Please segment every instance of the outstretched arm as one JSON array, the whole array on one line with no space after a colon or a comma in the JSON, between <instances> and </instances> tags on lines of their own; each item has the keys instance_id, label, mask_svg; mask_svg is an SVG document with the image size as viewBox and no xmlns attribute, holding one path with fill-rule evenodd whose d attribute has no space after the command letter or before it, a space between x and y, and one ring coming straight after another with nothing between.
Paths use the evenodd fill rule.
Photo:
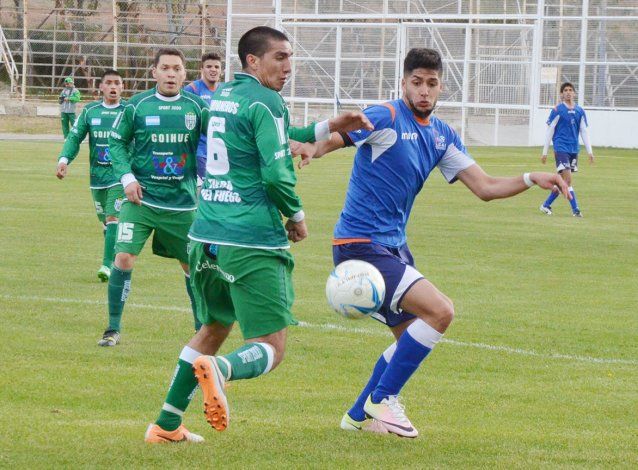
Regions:
<instances>
[{"instance_id":1,"label":"outstretched arm","mask_svg":"<svg viewBox=\"0 0 638 470\"><path fill-rule=\"evenodd\" d=\"M331 133L329 140L324 140L314 143L303 143L291 140L290 145L291 153L295 156L301 156L301 160L298 164L298 169L310 164L310 163L313 158L320 158L324 155L331 152L344 147L345 145L343 138L339 133Z\"/></svg>"},{"instance_id":2,"label":"outstretched arm","mask_svg":"<svg viewBox=\"0 0 638 470\"><path fill-rule=\"evenodd\" d=\"M567 185L559 174L538 172L526 173L522 176L508 177L494 177L487 174L478 164L474 164L462 171L457 175L459 180L465 184L476 196L485 201L510 197L520 193L528 189L535 184L544 189L552 190L556 185L566 198L571 199Z\"/></svg>"}]
</instances>

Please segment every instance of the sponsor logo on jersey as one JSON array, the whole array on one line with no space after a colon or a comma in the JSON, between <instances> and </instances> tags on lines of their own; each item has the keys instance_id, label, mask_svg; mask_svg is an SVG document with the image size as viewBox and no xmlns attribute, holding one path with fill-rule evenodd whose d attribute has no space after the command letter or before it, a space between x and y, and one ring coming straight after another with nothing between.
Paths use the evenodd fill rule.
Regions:
<instances>
[{"instance_id":1,"label":"sponsor logo on jersey","mask_svg":"<svg viewBox=\"0 0 638 470\"><path fill-rule=\"evenodd\" d=\"M186 127L189 131L194 129L196 125L197 121L197 117L195 113L189 112L185 114L185 125Z\"/></svg>"},{"instance_id":2,"label":"sponsor logo on jersey","mask_svg":"<svg viewBox=\"0 0 638 470\"><path fill-rule=\"evenodd\" d=\"M236 192L229 190L222 190L202 189L201 192L202 200L210 202L235 203L237 204L242 202L241 196Z\"/></svg>"},{"instance_id":3,"label":"sponsor logo on jersey","mask_svg":"<svg viewBox=\"0 0 638 470\"><path fill-rule=\"evenodd\" d=\"M92 118L91 120L91 124L92 126L96 126L101 125L101 118Z\"/></svg>"},{"instance_id":4,"label":"sponsor logo on jersey","mask_svg":"<svg viewBox=\"0 0 638 470\"><path fill-rule=\"evenodd\" d=\"M233 114L237 114L239 106L239 103L231 101L212 100L210 104L210 110L215 111L228 113Z\"/></svg>"},{"instance_id":5,"label":"sponsor logo on jersey","mask_svg":"<svg viewBox=\"0 0 638 470\"><path fill-rule=\"evenodd\" d=\"M235 279L234 275L225 272L216 264L209 260L205 260L205 261L197 263L196 268L196 272L200 272L204 270L212 270L216 271L224 277L228 282L233 283Z\"/></svg>"},{"instance_id":6,"label":"sponsor logo on jersey","mask_svg":"<svg viewBox=\"0 0 638 470\"><path fill-rule=\"evenodd\" d=\"M145 121L146 126L159 126L160 124L160 117L158 116L146 116Z\"/></svg>"},{"instance_id":7,"label":"sponsor logo on jersey","mask_svg":"<svg viewBox=\"0 0 638 470\"><path fill-rule=\"evenodd\" d=\"M221 97L228 97L230 94L233 88L231 87L227 88L226 88L221 91L220 94Z\"/></svg>"},{"instance_id":8,"label":"sponsor logo on jersey","mask_svg":"<svg viewBox=\"0 0 638 470\"><path fill-rule=\"evenodd\" d=\"M414 141L418 139L418 134L415 132L409 133L411 132L402 132L401 136L402 140L409 140Z\"/></svg>"},{"instance_id":9,"label":"sponsor logo on jersey","mask_svg":"<svg viewBox=\"0 0 638 470\"><path fill-rule=\"evenodd\" d=\"M97 154L97 164L107 166L111 164L110 151L108 146L96 146Z\"/></svg>"},{"instance_id":10,"label":"sponsor logo on jersey","mask_svg":"<svg viewBox=\"0 0 638 470\"><path fill-rule=\"evenodd\" d=\"M154 143L185 143L189 141L189 135L184 133L152 133L151 136L151 141Z\"/></svg>"},{"instance_id":11,"label":"sponsor logo on jersey","mask_svg":"<svg viewBox=\"0 0 638 470\"><path fill-rule=\"evenodd\" d=\"M96 138L101 138L108 139L109 136L111 132L110 130L93 130L92 133L93 137Z\"/></svg>"},{"instance_id":12,"label":"sponsor logo on jersey","mask_svg":"<svg viewBox=\"0 0 638 470\"><path fill-rule=\"evenodd\" d=\"M438 150L446 150L446 139L444 135L440 135L435 129L434 133L435 137L435 148Z\"/></svg>"},{"instance_id":13,"label":"sponsor logo on jersey","mask_svg":"<svg viewBox=\"0 0 638 470\"><path fill-rule=\"evenodd\" d=\"M156 154L151 158L157 175L163 179L170 179L176 177L182 178L184 173L184 168L188 158L186 153L183 153L178 161L175 156L169 155L160 155ZM156 177L155 179L160 179Z\"/></svg>"}]
</instances>

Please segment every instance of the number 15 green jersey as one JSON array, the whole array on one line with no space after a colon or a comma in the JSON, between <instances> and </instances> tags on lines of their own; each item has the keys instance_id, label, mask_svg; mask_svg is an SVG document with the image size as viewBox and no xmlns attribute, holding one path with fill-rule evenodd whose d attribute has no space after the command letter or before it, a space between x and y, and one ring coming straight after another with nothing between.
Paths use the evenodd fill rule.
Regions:
<instances>
[{"instance_id":1,"label":"number 15 green jersey","mask_svg":"<svg viewBox=\"0 0 638 470\"><path fill-rule=\"evenodd\" d=\"M115 105L107 105L102 101L98 101L87 104L73 126L60 153L59 160L65 161L70 164L78 154L81 142L89 135L90 189L104 189L120 184L119 179L114 176L108 143L108 139L113 122L123 109L125 105L123 101Z\"/></svg>"},{"instance_id":2,"label":"number 15 green jersey","mask_svg":"<svg viewBox=\"0 0 638 470\"><path fill-rule=\"evenodd\" d=\"M180 211L196 209L196 151L204 118L207 114L207 104L197 96L187 92L182 92L172 97L162 96L155 88L132 96L115 122L109 138L109 143L115 176L119 179L128 174L132 174L142 187L143 195L142 204L157 208ZM134 141L132 151L127 145Z\"/></svg>"}]
</instances>

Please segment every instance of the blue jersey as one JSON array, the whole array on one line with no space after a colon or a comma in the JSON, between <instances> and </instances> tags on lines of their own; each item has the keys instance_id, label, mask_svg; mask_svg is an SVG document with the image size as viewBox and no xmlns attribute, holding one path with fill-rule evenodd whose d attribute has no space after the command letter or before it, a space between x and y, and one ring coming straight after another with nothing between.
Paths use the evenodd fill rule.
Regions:
<instances>
[{"instance_id":1,"label":"blue jersey","mask_svg":"<svg viewBox=\"0 0 638 470\"><path fill-rule=\"evenodd\" d=\"M552 140L554 151L561 153L577 154L579 151L579 136L582 127L588 127L585 111L578 105L571 109L562 103L551 110L547 123L548 125L553 128L553 133Z\"/></svg>"},{"instance_id":2,"label":"blue jersey","mask_svg":"<svg viewBox=\"0 0 638 470\"><path fill-rule=\"evenodd\" d=\"M344 206L334 231L335 239L365 239L389 247L399 247L406 243L406 226L415 199L432 170L438 166L446 180L451 183L455 181L459 172L474 164L473 160L468 154L459 136L444 122L431 115L428 122L417 118L402 100L396 100L381 105L368 108L364 111L374 127L373 131L361 130L348 133L344 138L357 147L354 163Z\"/></svg>"},{"instance_id":3,"label":"blue jersey","mask_svg":"<svg viewBox=\"0 0 638 470\"><path fill-rule=\"evenodd\" d=\"M204 82L204 81L200 79L195 81L183 88L187 91L199 96L203 100L210 106L210 103L212 99L216 89L220 87L218 83L215 90L211 90ZM206 136L203 132L200 137L200 141L198 145L197 154L199 156L206 156Z\"/></svg>"}]
</instances>

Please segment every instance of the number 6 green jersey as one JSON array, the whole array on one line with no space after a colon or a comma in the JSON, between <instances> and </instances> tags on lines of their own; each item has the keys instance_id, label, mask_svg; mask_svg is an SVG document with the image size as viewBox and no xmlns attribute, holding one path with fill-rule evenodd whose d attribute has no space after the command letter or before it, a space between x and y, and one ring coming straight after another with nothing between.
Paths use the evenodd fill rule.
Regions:
<instances>
[{"instance_id":1,"label":"number 6 green jersey","mask_svg":"<svg viewBox=\"0 0 638 470\"><path fill-rule=\"evenodd\" d=\"M236 73L233 81L225 83L217 90L210 104L207 131L207 154L206 177L203 182L196 219L189 234L191 239L204 242L267 249L281 249L289 246L281 215L290 218L302 209L301 200L295 192L296 177L288 141L289 115L283 99L279 93L261 85L254 76L244 73Z\"/></svg>"},{"instance_id":2,"label":"number 6 green jersey","mask_svg":"<svg viewBox=\"0 0 638 470\"><path fill-rule=\"evenodd\" d=\"M59 155L59 160L71 163L78 154L81 142L89 135L90 189L104 189L120 184L120 180L114 176L108 143L108 139L113 122L123 109L125 105L123 101L116 105L107 105L102 101L98 101L87 104L73 126Z\"/></svg>"},{"instance_id":3,"label":"number 6 green jersey","mask_svg":"<svg viewBox=\"0 0 638 470\"><path fill-rule=\"evenodd\" d=\"M113 125L109 139L109 143L115 176L120 179L125 175L132 174L142 187L143 195L142 204L157 208L180 211L196 209L196 151L204 118L207 114L207 105L200 97L184 91L173 97L161 96L155 88L132 96ZM129 150L129 142L133 142L133 148Z\"/></svg>"}]
</instances>

